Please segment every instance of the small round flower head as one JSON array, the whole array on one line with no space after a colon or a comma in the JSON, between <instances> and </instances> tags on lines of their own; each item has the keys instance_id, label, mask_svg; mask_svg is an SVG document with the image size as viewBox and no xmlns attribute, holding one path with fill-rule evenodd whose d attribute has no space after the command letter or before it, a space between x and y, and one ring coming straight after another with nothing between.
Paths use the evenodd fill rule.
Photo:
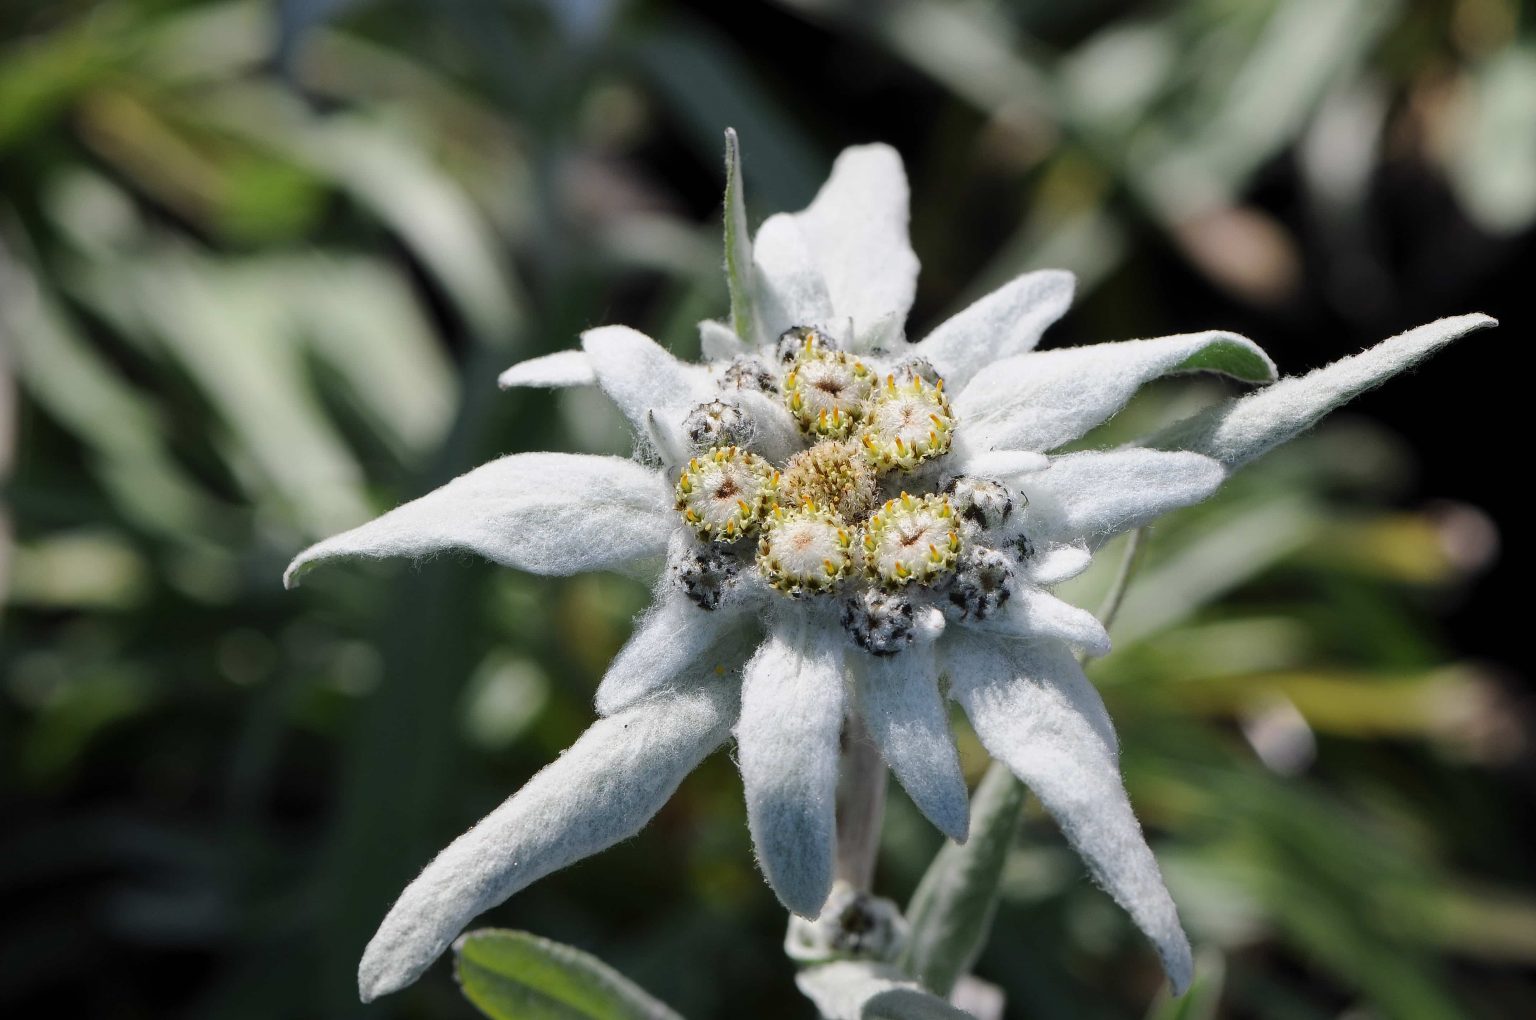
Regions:
<instances>
[{"instance_id":1,"label":"small round flower head","mask_svg":"<svg viewBox=\"0 0 1536 1020\"><path fill-rule=\"evenodd\" d=\"M701 609L713 611L718 608L725 596L735 584L742 565L740 560L714 546L704 546L689 549L671 563L670 568L673 580L686 597Z\"/></svg>"},{"instance_id":2,"label":"small round flower head","mask_svg":"<svg viewBox=\"0 0 1536 1020\"><path fill-rule=\"evenodd\" d=\"M962 617L983 620L997 611L1010 597L1013 566L1008 556L994 549L972 545L966 547L958 560L955 574L950 584L949 599L960 611Z\"/></svg>"},{"instance_id":3,"label":"small round flower head","mask_svg":"<svg viewBox=\"0 0 1536 1020\"><path fill-rule=\"evenodd\" d=\"M861 521L874 507L877 491L877 480L874 472L853 444L848 442L824 441L795 455L785 464L780 485L781 498L790 505L798 505L806 499L833 512L846 522Z\"/></svg>"},{"instance_id":4,"label":"small round flower head","mask_svg":"<svg viewBox=\"0 0 1536 1020\"><path fill-rule=\"evenodd\" d=\"M807 501L798 508L787 510L776 506L766 517L756 556L757 567L764 579L775 588L793 596L828 592L852 572L854 565L853 534L836 515Z\"/></svg>"},{"instance_id":5,"label":"small round flower head","mask_svg":"<svg viewBox=\"0 0 1536 1020\"><path fill-rule=\"evenodd\" d=\"M955 421L942 389L942 380L932 386L916 375L900 382L892 372L881 386L875 387L865 407L865 419L859 430L859 439L870 462L880 471L900 470L909 471L922 461L943 455L950 449Z\"/></svg>"},{"instance_id":6,"label":"small round flower head","mask_svg":"<svg viewBox=\"0 0 1536 1020\"><path fill-rule=\"evenodd\" d=\"M828 352L836 350L836 343L825 333L816 327L806 326L796 326L788 329L778 337L775 349L777 358L782 365L791 365L805 350L813 348Z\"/></svg>"},{"instance_id":7,"label":"small round flower head","mask_svg":"<svg viewBox=\"0 0 1536 1020\"><path fill-rule=\"evenodd\" d=\"M806 336L803 346L790 362L782 387L786 403L803 430L811 435L826 438L842 438L848 435L862 414L865 402L873 388L873 378L867 364L843 352L829 350L819 345L820 334L812 332Z\"/></svg>"},{"instance_id":8,"label":"small round flower head","mask_svg":"<svg viewBox=\"0 0 1536 1020\"><path fill-rule=\"evenodd\" d=\"M865 570L870 577L888 588L897 588L912 584L929 585L954 570L961 543L956 516L945 497L934 495L915 497L903 492L900 497L889 501L867 521L862 542Z\"/></svg>"},{"instance_id":9,"label":"small round flower head","mask_svg":"<svg viewBox=\"0 0 1536 1020\"><path fill-rule=\"evenodd\" d=\"M753 430L751 420L739 407L717 400L695 406L684 421L684 429L694 450L705 450L713 447L742 446L751 441Z\"/></svg>"},{"instance_id":10,"label":"small round flower head","mask_svg":"<svg viewBox=\"0 0 1536 1020\"><path fill-rule=\"evenodd\" d=\"M940 381L939 373L932 363L925 358L914 356L904 360L897 365L894 370L895 377L898 382L909 381L914 378L919 378L931 385L937 385Z\"/></svg>"},{"instance_id":11,"label":"small round flower head","mask_svg":"<svg viewBox=\"0 0 1536 1020\"><path fill-rule=\"evenodd\" d=\"M691 460L680 475L675 491L677 509L698 536L709 541L732 542L754 531L774 499L778 473L762 458L732 445L708 450Z\"/></svg>"},{"instance_id":12,"label":"small round flower head","mask_svg":"<svg viewBox=\"0 0 1536 1020\"><path fill-rule=\"evenodd\" d=\"M843 626L858 647L874 655L887 656L896 654L911 644L914 636L914 610L910 599L906 594L865 589L844 599L840 620Z\"/></svg>"},{"instance_id":13,"label":"small round flower head","mask_svg":"<svg viewBox=\"0 0 1536 1020\"><path fill-rule=\"evenodd\" d=\"M725 388L734 388L740 390L752 390L775 394L778 390L777 382L773 373L763 361L753 357L738 357L728 364L721 373L721 385Z\"/></svg>"},{"instance_id":14,"label":"small round flower head","mask_svg":"<svg viewBox=\"0 0 1536 1020\"><path fill-rule=\"evenodd\" d=\"M792 914L785 942L785 949L790 958L802 963L819 963L842 959L893 960L899 955L909 939L909 926L900 911L892 901L860 891L844 881L837 881L818 917L814 922Z\"/></svg>"},{"instance_id":15,"label":"small round flower head","mask_svg":"<svg viewBox=\"0 0 1536 1020\"><path fill-rule=\"evenodd\" d=\"M1015 508L1014 493L1006 486L996 480L963 476L952 481L946 490L950 495L952 504L964 522L978 529L989 530L1000 528L1008 522ZM1028 505L1027 497L1023 502L1024 507Z\"/></svg>"}]
</instances>

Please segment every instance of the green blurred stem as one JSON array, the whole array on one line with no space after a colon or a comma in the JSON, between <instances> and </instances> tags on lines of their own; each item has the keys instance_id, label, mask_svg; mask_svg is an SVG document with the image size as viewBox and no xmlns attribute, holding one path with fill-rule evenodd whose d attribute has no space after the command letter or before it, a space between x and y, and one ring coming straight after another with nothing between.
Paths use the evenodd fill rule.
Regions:
<instances>
[{"instance_id":1,"label":"green blurred stem","mask_svg":"<svg viewBox=\"0 0 1536 1020\"><path fill-rule=\"evenodd\" d=\"M849 712L843 733L842 766L840 773L836 812L837 843L836 877L860 891L868 892L871 888L885 803L887 771L876 747L864 725L861 711L856 706Z\"/></svg>"},{"instance_id":2,"label":"green blurred stem","mask_svg":"<svg viewBox=\"0 0 1536 1020\"><path fill-rule=\"evenodd\" d=\"M1144 536L1144 529L1138 528L1129 533L1118 571L1096 614L1106 628L1110 627L1122 604L1132 576L1136 567Z\"/></svg>"},{"instance_id":3,"label":"green blurred stem","mask_svg":"<svg viewBox=\"0 0 1536 1020\"><path fill-rule=\"evenodd\" d=\"M973 796L970 837L965 844L946 842L926 871L906 910L912 935L900 961L902 968L935 994L948 997L956 982L971 970L990 934L1002 871L1022 818L1027 791L1004 765L994 759ZM1118 570L1096 615L1108 627L1122 604L1142 546L1143 531L1139 528L1129 534Z\"/></svg>"}]
</instances>

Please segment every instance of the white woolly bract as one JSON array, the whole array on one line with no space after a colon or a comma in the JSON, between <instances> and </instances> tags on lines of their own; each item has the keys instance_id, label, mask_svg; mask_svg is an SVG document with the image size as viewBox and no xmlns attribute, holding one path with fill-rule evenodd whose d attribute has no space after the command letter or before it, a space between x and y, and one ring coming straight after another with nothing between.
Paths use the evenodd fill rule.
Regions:
<instances>
[{"instance_id":1,"label":"white woolly bract","mask_svg":"<svg viewBox=\"0 0 1536 1020\"><path fill-rule=\"evenodd\" d=\"M449 551L471 551L504 565L538 574L561 575L615 568L665 553L670 534L677 526L669 488L656 472L619 457L551 453L510 455L480 466L441 487L366 524L317 543L298 555L284 572L284 585L295 587L302 573L317 562L341 558L425 557Z\"/></svg>"},{"instance_id":2,"label":"white woolly bract","mask_svg":"<svg viewBox=\"0 0 1536 1020\"><path fill-rule=\"evenodd\" d=\"M1189 450L1213 457L1233 470L1311 427L1328 412L1412 366L1445 345L1469 333L1496 325L1498 321L1484 314L1471 314L1444 318L1394 336L1362 352L1302 376L1288 378L1264 390L1219 404L1167 429L1150 443L1159 447Z\"/></svg>"},{"instance_id":3,"label":"white woolly bract","mask_svg":"<svg viewBox=\"0 0 1536 1020\"><path fill-rule=\"evenodd\" d=\"M853 656L857 704L870 736L884 760L917 807L942 833L963 844L967 836L969 810L968 793L943 701L939 694L933 644L924 642L891 656Z\"/></svg>"},{"instance_id":4,"label":"white woolly bract","mask_svg":"<svg viewBox=\"0 0 1536 1020\"><path fill-rule=\"evenodd\" d=\"M470 920L541 877L636 834L673 793L685 775L726 739L737 703L733 685L702 683L685 692L664 694L594 723L570 749L542 770L507 801L440 853L403 892L366 948L359 969L359 992L365 1002L411 984L448 946Z\"/></svg>"},{"instance_id":5,"label":"white woolly bract","mask_svg":"<svg viewBox=\"0 0 1536 1020\"><path fill-rule=\"evenodd\" d=\"M596 384L597 376L590 359L583 350L567 350L523 361L507 369L498 377L498 385L503 389L522 387L541 387L562 388Z\"/></svg>"},{"instance_id":6,"label":"white woolly bract","mask_svg":"<svg viewBox=\"0 0 1536 1020\"><path fill-rule=\"evenodd\" d=\"M841 637L801 612L786 612L743 670L741 714L735 729L750 831L766 878L786 908L809 919L818 916L833 879L835 800L844 699Z\"/></svg>"},{"instance_id":7,"label":"white woolly bract","mask_svg":"<svg viewBox=\"0 0 1536 1020\"><path fill-rule=\"evenodd\" d=\"M1025 585L1016 585L1012 595L997 611L981 619L970 617L956 622L959 627L1023 639L1053 639L1090 656L1103 656L1111 650L1110 638L1102 623L1092 613L1066 602L1043 590Z\"/></svg>"},{"instance_id":8,"label":"white woolly bract","mask_svg":"<svg viewBox=\"0 0 1536 1020\"><path fill-rule=\"evenodd\" d=\"M654 418L676 429L692 408L713 399L717 393L703 367L681 361L644 334L625 326L606 326L584 331L581 342L595 370L598 384L641 435L648 434L648 419Z\"/></svg>"},{"instance_id":9,"label":"white woolly bract","mask_svg":"<svg viewBox=\"0 0 1536 1020\"><path fill-rule=\"evenodd\" d=\"M855 335L846 339L858 350L866 350L875 337L891 333L890 324L904 321L914 295L919 264L907 237L909 191L899 155L888 146L879 144L848 148L836 159L830 176L808 208L798 213L774 215L764 222L752 244L758 273L765 339L773 339L796 324L838 328L851 319Z\"/></svg>"},{"instance_id":10,"label":"white woolly bract","mask_svg":"<svg viewBox=\"0 0 1536 1020\"><path fill-rule=\"evenodd\" d=\"M802 969L796 976L797 987L811 1000L824 1020L972 1020L971 1016L927 992L913 979L892 965L861 961L839 961Z\"/></svg>"},{"instance_id":11,"label":"white woolly bract","mask_svg":"<svg viewBox=\"0 0 1536 1020\"><path fill-rule=\"evenodd\" d=\"M1086 540L1091 548L1112 536L1148 523L1167 512L1201 502L1214 493L1227 476L1220 462L1199 454L1134 448L1103 452L1091 451L1054 457L1049 468L1028 478L1027 532L1034 541L1048 543Z\"/></svg>"},{"instance_id":12,"label":"white woolly bract","mask_svg":"<svg viewBox=\"0 0 1536 1020\"><path fill-rule=\"evenodd\" d=\"M1236 334L1212 331L1153 339L1125 341L1017 355L990 365L953 398L954 409L975 448L1011 448L1048 451L1078 438L1116 413L1144 383L1168 374L1202 370L1222 372L1252 382L1266 382L1274 378L1273 363L1254 343Z\"/></svg>"},{"instance_id":13,"label":"white woolly bract","mask_svg":"<svg viewBox=\"0 0 1536 1020\"><path fill-rule=\"evenodd\" d=\"M1189 984L1192 968L1190 949L1173 904L1126 795L1119 772L1113 728L1097 692L1066 649L1048 642L1019 642L975 635L957 636L942 647L953 698L961 704L983 745L1035 794L1086 863L1095 880L1114 897L1157 948L1173 990L1179 994Z\"/></svg>"},{"instance_id":14,"label":"white woolly bract","mask_svg":"<svg viewBox=\"0 0 1536 1020\"><path fill-rule=\"evenodd\" d=\"M913 355L927 359L956 393L981 370L997 360L1034 350L1045 330L1068 311L1075 288L1075 278L1069 271L1043 270L1024 274L978 300L937 327L934 331L911 349Z\"/></svg>"},{"instance_id":15,"label":"white woolly bract","mask_svg":"<svg viewBox=\"0 0 1536 1020\"><path fill-rule=\"evenodd\" d=\"M1027 558L1023 566L1021 576L1030 583L1048 588L1079 575L1092 564L1092 554L1085 545L1069 544L1046 548Z\"/></svg>"},{"instance_id":16,"label":"white woolly bract","mask_svg":"<svg viewBox=\"0 0 1536 1020\"><path fill-rule=\"evenodd\" d=\"M678 690L680 682L694 682L702 675L704 682L736 686L740 681L732 674L743 658L732 654L736 649L720 647L740 624L740 614L729 609L702 610L680 594L670 591L637 621L631 637L611 663L596 692L596 708L600 715L610 716L663 689Z\"/></svg>"}]
</instances>

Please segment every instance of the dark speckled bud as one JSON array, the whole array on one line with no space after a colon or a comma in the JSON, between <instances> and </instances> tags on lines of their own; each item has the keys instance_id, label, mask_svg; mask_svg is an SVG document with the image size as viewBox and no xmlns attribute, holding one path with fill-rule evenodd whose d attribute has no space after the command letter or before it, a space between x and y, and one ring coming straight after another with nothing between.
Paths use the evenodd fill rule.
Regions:
<instances>
[{"instance_id":1,"label":"dark speckled bud","mask_svg":"<svg viewBox=\"0 0 1536 1020\"><path fill-rule=\"evenodd\" d=\"M859 647L875 655L894 655L907 647L913 641L914 627L914 614L911 600L903 594L866 590L844 600L841 620L842 624Z\"/></svg>"}]
</instances>

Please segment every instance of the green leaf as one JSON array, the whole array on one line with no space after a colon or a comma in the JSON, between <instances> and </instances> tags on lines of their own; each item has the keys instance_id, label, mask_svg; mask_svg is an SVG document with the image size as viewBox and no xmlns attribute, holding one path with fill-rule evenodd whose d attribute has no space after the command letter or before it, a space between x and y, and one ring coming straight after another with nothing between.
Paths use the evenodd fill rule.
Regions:
<instances>
[{"instance_id":1,"label":"green leaf","mask_svg":"<svg viewBox=\"0 0 1536 1020\"><path fill-rule=\"evenodd\" d=\"M726 184L724 202L724 248L726 273L730 296L731 324L738 337L747 342L755 342L755 298L752 279L752 251L746 214L739 143L734 128L727 128L725 132L726 152L725 158Z\"/></svg>"},{"instance_id":2,"label":"green leaf","mask_svg":"<svg viewBox=\"0 0 1536 1020\"><path fill-rule=\"evenodd\" d=\"M965 844L946 843L925 873L906 911L911 925L911 938L900 962L903 969L933 991L947 996L957 980L970 970L985 943L992 922L1003 865L1016 834L1026 794L1024 787L1001 764L993 763L973 797L971 835Z\"/></svg>"},{"instance_id":3,"label":"green leaf","mask_svg":"<svg viewBox=\"0 0 1536 1020\"><path fill-rule=\"evenodd\" d=\"M679 1015L597 958L574 948L520 931L485 929L462 936L455 945L457 977L464 995L487 1016L499 1020L682 1020Z\"/></svg>"},{"instance_id":4,"label":"green leaf","mask_svg":"<svg viewBox=\"0 0 1536 1020\"><path fill-rule=\"evenodd\" d=\"M1276 376L1274 366L1250 346L1229 341L1222 341L1209 344L1180 364L1175 371L1207 371L1225 374L1247 382L1264 383L1273 382Z\"/></svg>"}]
</instances>

